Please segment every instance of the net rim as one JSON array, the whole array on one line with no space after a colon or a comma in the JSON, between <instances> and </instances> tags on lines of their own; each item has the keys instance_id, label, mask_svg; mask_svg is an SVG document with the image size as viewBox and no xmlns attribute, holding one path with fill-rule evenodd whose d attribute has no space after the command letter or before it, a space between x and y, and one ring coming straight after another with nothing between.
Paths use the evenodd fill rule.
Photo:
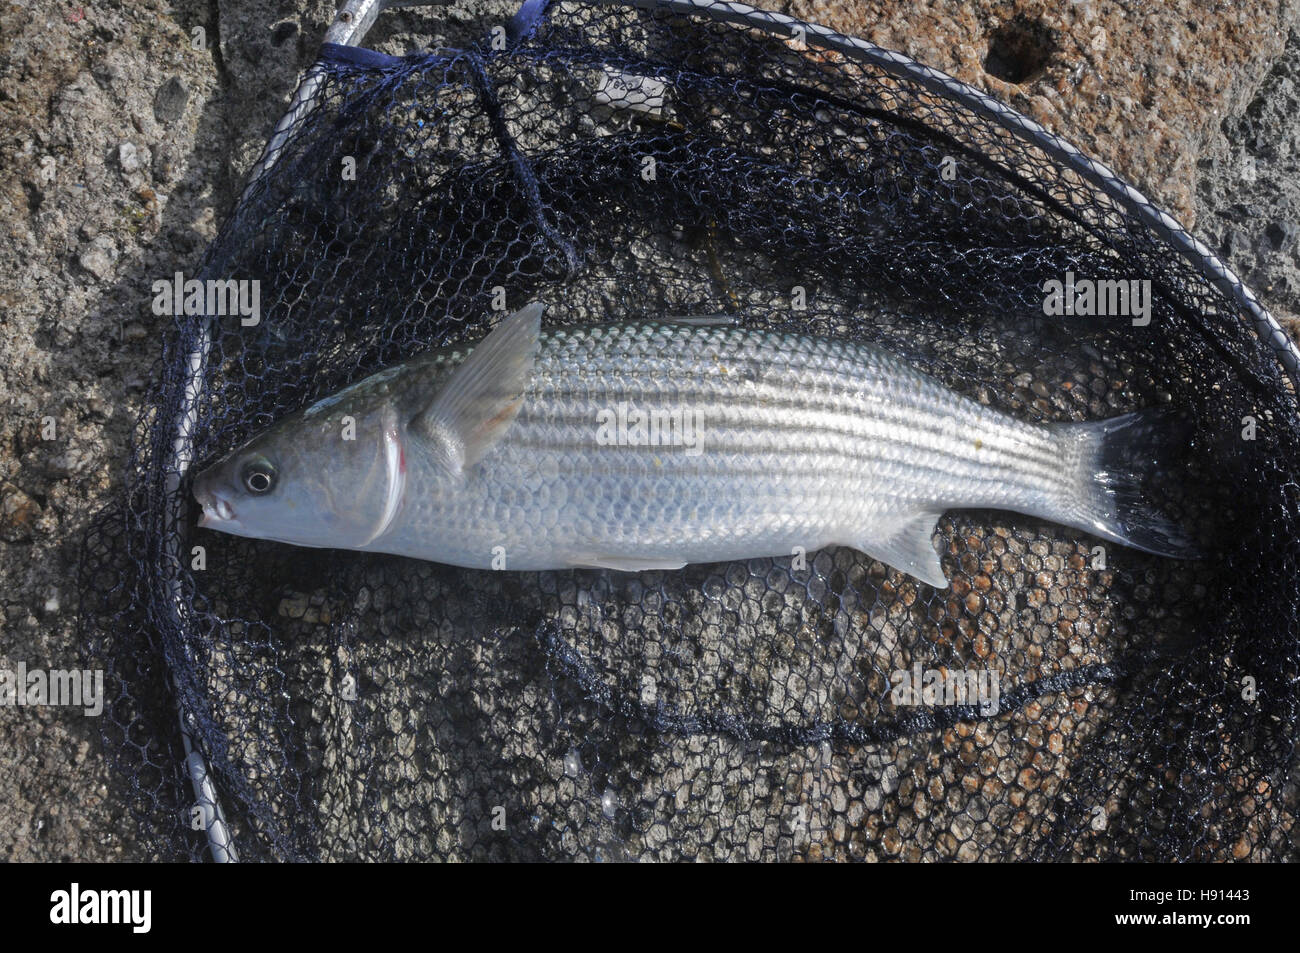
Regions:
<instances>
[{"instance_id":1,"label":"net rim","mask_svg":"<svg viewBox=\"0 0 1300 953\"><path fill-rule=\"evenodd\" d=\"M1292 401L1300 394L1300 349L1234 271L1149 198L1101 162L1089 157L1067 140L986 93L935 68L924 65L906 55L813 23L732 0L583 0L595 5L701 17L791 37L800 31L806 41L920 85L942 97L956 101L1066 166L1138 219L1244 311L1258 337L1271 348L1285 372ZM211 329L211 319L201 319L196 329L197 346L185 355L183 395L170 425L171 449L165 463L163 569L180 567L190 528L185 520L186 500L182 488L192 462L193 429L204 390ZM173 684L185 757L184 772L193 786L211 856L217 862L237 861L234 839L223 814L213 772L192 737L179 687ZM299 120L312 109L324 79L320 56L305 72L287 108L269 138L234 208L241 206L290 141ZM455 0L347 0L326 32L323 44L357 49L379 15L390 8L451 5ZM506 29L512 46L527 38L546 17L556 0L524 0ZM191 630L178 574L167 573L168 594L166 612L177 633Z\"/></svg>"}]
</instances>

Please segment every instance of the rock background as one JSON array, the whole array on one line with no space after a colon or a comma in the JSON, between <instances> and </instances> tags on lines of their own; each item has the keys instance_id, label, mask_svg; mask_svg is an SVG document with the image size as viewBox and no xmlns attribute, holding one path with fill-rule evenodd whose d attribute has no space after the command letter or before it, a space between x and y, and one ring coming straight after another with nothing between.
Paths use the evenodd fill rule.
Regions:
<instances>
[{"instance_id":1,"label":"rock background","mask_svg":"<svg viewBox=\"0 0 1300 953\"><path fill-rule=\"evenodd\" d=\"M1295 334L1300 314L1300 283L1296 254L1300 222L1300 183L1295 176L1300 132L1300 7L1291 0L1247 0L1241 3L1169 0L1154 5L1136 0L1009 0L962 3L939 0L858 5L836 0L791 0L781 6L791 14L900 51L995 96L1071 142L1127 179L1219 253Z\"/></svg>"},{"instance_id":2,"label":"rock background","mask_svg":"<svg viewBox=\"0 0 1300 953\"><path fill-rule=\"evenodd\" d=\"M192 264L212 236L324 33L334 5L328 0L205 0L57 3L52 0L0 0L0 258L0 504L0 668L78 666L72 581L86 522L121 482L128 440L165 326L148 310L150 282ZM884 0L869 7L844 0L794 0L781 8L914 56L994 94L1072 141L1129 179L1222 253L1293 332L1300 313L1300 186L1296 177L1300 120L1300 9L1286 0L1046 3L1011 0ZM0 858L15 860L100 860L134 857L128 826L113 798L93 719L66 710L0 709ZM436 40L438 19L472 10L464 0L452 11L386 13L368 43L393 54ZM54 418L55 439L43 439L42 420Z\"/></svg>"}]
</instances>

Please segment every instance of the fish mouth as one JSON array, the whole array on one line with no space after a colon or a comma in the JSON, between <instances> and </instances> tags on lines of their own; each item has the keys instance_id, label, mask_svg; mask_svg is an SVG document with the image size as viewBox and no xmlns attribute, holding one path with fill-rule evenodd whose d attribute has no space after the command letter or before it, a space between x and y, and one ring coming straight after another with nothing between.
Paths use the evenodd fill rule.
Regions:
<instances>
[{"instance_id":1,"label":"fish mouth","mask_svg":"<svg viewBox=\"0 0 1300 953\"><path fill-rule=\"evenodd\" d=\"M195 497L201 506L203 511L197 526L203 528L226 529L237 522L235 512L229 501L216 492L197 485L194 490Z\"/></svg>"}]
</instances>

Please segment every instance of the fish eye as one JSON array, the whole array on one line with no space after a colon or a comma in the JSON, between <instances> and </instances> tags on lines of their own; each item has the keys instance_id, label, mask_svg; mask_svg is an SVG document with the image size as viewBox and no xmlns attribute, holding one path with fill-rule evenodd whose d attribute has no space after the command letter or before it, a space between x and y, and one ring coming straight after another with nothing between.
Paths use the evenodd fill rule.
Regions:
<instances>
[{"instance_id":1,"label":"fish eye","mask_svg":"<svg viewBox=\"0 0 1300 953\"><path fill-rule=\"evenodd\" d=\"M254 495L261 495L269 492L274 487L276 480L276 473L271 464L263 459L258 459L245 465L241 477L245 488Z\"/></svg>"}]
</instances>

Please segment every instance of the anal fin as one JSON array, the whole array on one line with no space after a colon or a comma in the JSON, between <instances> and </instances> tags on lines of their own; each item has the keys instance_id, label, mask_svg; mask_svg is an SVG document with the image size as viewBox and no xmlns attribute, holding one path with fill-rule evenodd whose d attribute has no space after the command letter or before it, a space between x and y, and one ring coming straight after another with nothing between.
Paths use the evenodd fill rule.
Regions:
<instances>
[{"instance_id":1,"label":"anal fin","mask_svg":"<svg viewBox=\"0 0 1300 953\"><path fill-rule=\"evenodd\" d=\"M856 548L893 568L898 569L935 588L946 589L950 584L943 571L939 555L932 542L938 519L943 513L934 511L920 511L888 522L879 527L879 531L871 531Z\"/></svg>"}]
</instances>

